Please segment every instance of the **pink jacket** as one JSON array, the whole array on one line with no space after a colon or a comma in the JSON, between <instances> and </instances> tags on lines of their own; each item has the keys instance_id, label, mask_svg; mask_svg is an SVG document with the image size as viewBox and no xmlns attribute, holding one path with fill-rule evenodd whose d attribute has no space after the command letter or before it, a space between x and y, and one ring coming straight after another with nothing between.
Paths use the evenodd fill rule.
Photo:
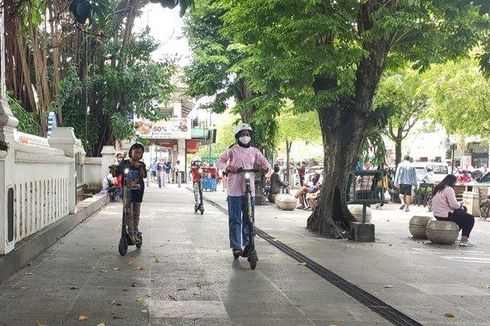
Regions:
<instances>
[{"instance_id":1,"label":"pink jacket","mask_svg":"<svg viewBox=\"0 0 490 326\"><path fill-rule=\"evenodd\" d=\"M218 169L226 169L227 165L232 165L238 168L248 169L259 168L265 170L270 170L271 168L269 163L259 150L253 147L245 148L238 146L240 145L235 144L221 155L216 165ZM245 188L245 183L242 175L238 173L228 173L228 188L227 186L228 196L243 196ZM250 183L252 195L253 197L255 194L255 190L254 175L252 174Z\"/></svg>"},{"instance_id":2,"label":"pink jacket","mask_svg":"<svg viewBox=\"0 0 490 326\"><path fill-rule=\"evenodd\" d=\"M459 209L461 207L461 203L458 202L456 198L454 189L452 187L446 186L443 190L435 194L432 199L432 206L434 217L447 218L448 214L454 212L455 209Z\"/></svg>"}]
</instances>

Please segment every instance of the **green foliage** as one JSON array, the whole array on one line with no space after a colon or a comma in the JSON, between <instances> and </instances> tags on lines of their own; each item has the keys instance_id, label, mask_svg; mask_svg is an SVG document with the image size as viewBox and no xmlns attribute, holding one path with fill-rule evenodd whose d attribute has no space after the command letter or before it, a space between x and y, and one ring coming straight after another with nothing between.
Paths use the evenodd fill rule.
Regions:
<instances>
[{"instance_id":1,"label":"green foliage","mask_svg":"<svg viewBox=\"0 0 490 326\"><path fill-rule=\"evenodd\" d=\"M476 59L465 59L458 61L439 65L435 65L424 74L424 87L430 90L430 94L433 101L430 108L429 116L443 125L450 134L455 134L467 136L474 135L479 135L487 139L490 134L490 81L484 77Z\"/></svg>"},{"instance_id":2,"label":"green foliage","mask_svg":"<svg viewBox=\"0 0 490 326\"><path fill-rule=\"evenodd\" d=\"M237 50L230 47L231 43L229 39L221 35L221 29L223 24L222 17L226 10L217 1L207 0L198 2L194 10L187 16L186 21L185 34L193 51L192 64L185 69L186 82L189 86L188 94L193 97L208 96L214 96L214 100L207 106L217 113L225 112L227 106L226 101L231 97L233 97L240 87L239 80L236 75L231 74L230 69L238 60L240 56Z\"/></svg>"},{"instance_id":3,"label":"green foliage","mask_svg":"<svg viewBox=\"0 0 490 326\"><path fill-rule=\"evenodd\" d=\"M297 113L296 115L292 108L286 108L282 114L277 117L278 129L278 134L277 138L282 141L286 141L292 142L296 140L301 140L314 143L321 143L321 131L318 119L318 114L314 111Z\"/></svg>"},{"instance_id":4,"label":"green foliage","mask_svg":"<svg viewBox=\"0 0 490 326\"><path fill-rule=\"evenodd\" d=\"M82 80L73 66L60 83L60 98L56 105L63 106L66 118L65 125L73 124L77 136L83 139L89 148L95 148L101 128L110 128L113 137L117 139L129 139L135 137L135 126L128 123L127 117L129 112L134 112L137 116L152 121L156 121L168 118L161 110L161 105L169 101L174 88L171 82L171 78L177 68L171 60L156 62L151 59L151 54L158 46L154 39L150 37L148 31L144 31L128 44L126 54L127 64L116 67L107 62L101 71L93 69ZM104 45L100 50L106 55L117 55L120 45L114 40ZM85 127L86 95L89 102L90 110L90 118L97 126L88 126L90 133L85 134ZM103 114L103 118L96 118L93 111L99 107Z\"/></svg>"},{"instance_id":5,"label":"green foliage","mask_svg":"<svg viewBox=\"0 0 490 326\"><path fill-rule=\"evenodd\" d=\"M358 79L370 77L359 74L358 65L378 51L382 54L383 50L375 47L384 45L378 41L386 41L390 54L387 60L390 66L401 66L408 60L414 62L417 68L427 68L431 62L440 62L467 54L470 48L487 36L489 20L488 16L479 15L478 7L457 0L439 1L387 1L378 5L359 1L339 1L333 2L274 0L266 2L255 0L248 1L222 0L230 7L224 17L226 35L235 42L234 48L240 49L244 57L235 68L249 81L252 89L262 92L279 92L285 97L293 100L295 106L306 110L329 107L334 103L367 95L360 92L360 88L374 81ZM360 20L359 14L369 10L369 20ZM318 82L330 83L329 87L318 88ZM358 106L359 110L370 110L373 108Z\"/></svg>"},{"instance_id":6,"label":"green foliage","mask_svg":"<svg viewBox=\"0 0 490 326\"><path fill-rule=\"evenodd\" d=\"M7 96L8 103L13 114L18 120L19 122L17 129L20 131L31 134L38 134L39 125L37 123L36 112L31 112L24 110L19 102L10 96Z\"/></svg>"}]
</instances>

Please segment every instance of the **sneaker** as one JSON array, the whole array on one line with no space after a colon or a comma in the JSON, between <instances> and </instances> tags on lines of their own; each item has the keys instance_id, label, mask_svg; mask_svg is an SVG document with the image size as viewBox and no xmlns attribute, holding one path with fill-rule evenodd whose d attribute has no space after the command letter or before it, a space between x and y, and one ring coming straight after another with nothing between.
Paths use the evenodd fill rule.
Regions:
<instances>
[{"instance_id":1,"label":"sneaker","mask_svg":"<svg viewBox=\"0 0 490 326\"><path fill-rule=\"evenodd\" d=\"M238 257L242 255L243 252L241 248L232 248L232 252L236 260L237 258L238 260Z\"/></svg>"},{"instance_id":2,"label":"sneaker","mask_svg":"<svg viewBox=\"0 0 490 326\"><path fill-rule=\"evenodd\" d=\"M402 210L405 208L405 204L402 204L399 209Z\"/></svg>"},{"instance_id":3,"label":"sneaker","mask_svg":"<svg viewBox=\"0 0 490 326\"><path fill-rule=\"evenodd\" d=\"M249 255L250 249L251 249L250 245L249 245L245 246L245 247L241 255L243 257L248 257Z\"/></svg>"},{"instance_id":4,"label":"sneaker","mask_svg":"<svg viewBox=\"0 0 490 326\"><path fill-rule=\"evenodd\" d=\"M462 240L459 242L459 246L464 247L472 247L475 245L467 240Z\"/></svg>"}]
</instances>

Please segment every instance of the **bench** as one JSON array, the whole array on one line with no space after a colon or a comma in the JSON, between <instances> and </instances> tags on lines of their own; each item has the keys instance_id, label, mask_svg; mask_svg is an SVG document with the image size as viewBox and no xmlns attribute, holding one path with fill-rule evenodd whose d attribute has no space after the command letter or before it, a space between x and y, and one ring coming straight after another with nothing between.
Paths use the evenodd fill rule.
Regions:
<instances>
[{"instance_id":1,"label":"bench","mask_svg":"<svg viewBox=\"0 0 490 326\"><path fill-rule=\"evenodd\" d=\"M356 171L350 175L347 188L347 204L350 205L357 204L362 205L362 215L361 222L351 222L351 237L354 241L363 242L375 242L374 232L374 224L366 223L367 219L367 206L384 202L384 193L383 189L377 187L377 183L382 179L383 174L383 170L369 170L365 171Z\"/></svg>"}]
</instances>

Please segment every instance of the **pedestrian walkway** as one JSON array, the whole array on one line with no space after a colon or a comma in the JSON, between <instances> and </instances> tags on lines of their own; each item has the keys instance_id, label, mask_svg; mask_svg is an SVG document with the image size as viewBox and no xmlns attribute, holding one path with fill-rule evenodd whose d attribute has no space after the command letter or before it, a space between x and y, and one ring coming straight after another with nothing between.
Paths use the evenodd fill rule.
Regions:
<instances>
[{"instance_id":1,"label":"pedestrian walkway","mask_svg":"<svg viewBox=\"0 0 490 326\"><path fill-rule=\"evenodd\" d=\"M253 272L246 260L234 261L228 246L228 221L222 210L205 201L205 215L193 214L193 195L186 186L167 185L164 189L148 187L142 209L141 229L145 240L140 251L130 247L127 257L120 257L117 251L122 207L120 203L113 203L80 225L28 266L0 285L0 325L268 325L391 325L385 319L261 238L257 237L258 267ZM408 239L408 216L391 206L374 213L378 241L374 243L359 243L321 238L305 230L305 222L309 212L297 210L289 212L279 210L272 205L257 207L257 224L260 229L399 310L424 325L490 325L490 314L484 305L490 294L490 277L487 264L475 258L484 258L489 253L488 232L490 224L482 222L476 223L475 238L478 248L437 247ZM221 192L205 192L207 198L226 208L225 194Z\"/></svg>"}]
</instances>

